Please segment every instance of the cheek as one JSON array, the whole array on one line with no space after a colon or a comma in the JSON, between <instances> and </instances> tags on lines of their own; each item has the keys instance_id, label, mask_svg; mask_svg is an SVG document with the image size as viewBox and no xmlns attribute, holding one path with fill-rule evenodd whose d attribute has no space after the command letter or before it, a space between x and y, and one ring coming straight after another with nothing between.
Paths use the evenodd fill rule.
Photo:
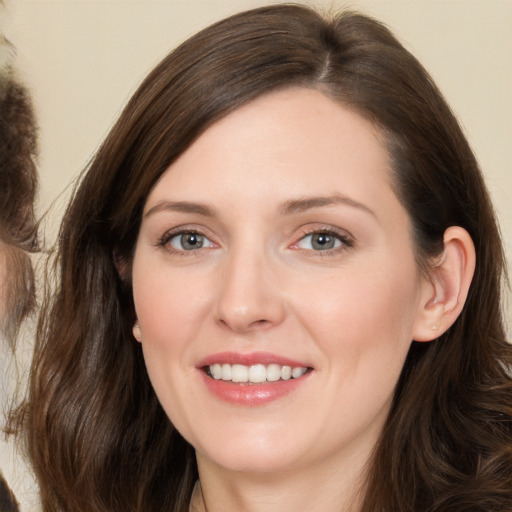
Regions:
<instances>
[{"instance_id":1,"label":"cheek","mask_svg":"<svg viewBox=\"0 0 512 512\"><path fill-rule=\"evenodd\" d=\"M164 266L152 263L144 266L141 258L140 264L135 260L133 271L133 292L136 314L141 331L142 339L163 350L174 344L179 344L179 339L185 341L190 338L199 326L198 319L204 312L206 304L204 290L207 285L202 278L178 272L171 272Z\"/></svg>"},{"instance_id":2,"label":"cheek","mask_svg":"<svg viewBox=\"0 0 512 512\"><path fill-rule=\"evenodd\" d=\"M191 276L182 272L170 272L167 267L141 257L137 259L136 253L132 272L133 294L137 321L140 331L143 353L149 377L161 402L172 409L179 407L175 393L183 379L194 369L196 345L193 340L209 338L202 335L208 308L205 290L211 286L205 282L205 276Z\"/></svg>"},{"instance_id":3,"label":"cheek","mask_svg":"<svg viewBox=\"0 0 512 512\"><path fill-rule=\"evenodd\" d=\"M367 362L372 361L377 364L384 359L399 371L403 360L412 340L418 297L418 291L415 264L409 264L397 269L391 266L385 271L380 268L363 268L345 273L338 272L329 279L319 280L315 283L307 286L308 290L303 296L307 298L300 306L302 321L309 329L319 345L333 357L352 365L364 357Z\"/></svg>"},{"instance_id":4,"label":"cheek","mask_svg":"<svg viewBox=\"0 0 512 512\"><path fill-rule=\"evenodd\" d=\"M176 428L181 431L189 431L187 405L183 401L183 387L193 369L192 339L196 338L200 323L198 319L203 308L201 304L202 298L198 283L193 280L188 282L172 276L156 265L138 265L135 261L133 272L133 292L137 319L140 330L143 353L148 374L157 397Z\"/></svg>"}]
</instances>

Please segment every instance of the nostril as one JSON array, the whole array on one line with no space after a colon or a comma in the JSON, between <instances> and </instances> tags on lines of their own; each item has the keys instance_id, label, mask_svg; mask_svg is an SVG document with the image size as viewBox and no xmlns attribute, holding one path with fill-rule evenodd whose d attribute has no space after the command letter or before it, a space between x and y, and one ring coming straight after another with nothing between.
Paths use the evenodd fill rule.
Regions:
<instances>
[{"instance_id":1,"label":"nostril","mask_svg":"<svg viewBox=\"0 0 512 512\"><path fill-rule=\"evenodd\" d=\"M240 328L253 328L264 327L273 323L269 320L265 319L261 319L247 322L233 320L227 320L223 318L219 318L218 323L222 325L223 327L239 329Z\"/></svg>"},{"instance_id":2,"label":"nostril","mask_svg":"<svg viewBox=\"0 0 512 512\"><path fill-rule=\"evenodd\" d=\"M270 321L265 319L263 319L255 321L251 324L257 326L261 326L270 325L271 322Z\"/></svg>"}]
</instances>

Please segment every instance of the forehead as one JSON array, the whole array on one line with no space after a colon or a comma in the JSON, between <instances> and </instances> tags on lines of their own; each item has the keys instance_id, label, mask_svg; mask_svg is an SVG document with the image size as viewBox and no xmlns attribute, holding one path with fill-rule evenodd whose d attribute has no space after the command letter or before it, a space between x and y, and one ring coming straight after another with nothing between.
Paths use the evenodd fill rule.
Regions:
<instances>
[{"instance_id":1,"label":"forehead","mask_svg":"<svg viewBox=\"0 0 512 512\"><path fill-rule=\"evenodd\" d=\"M382 135L376 127L352 110L338 103L316 90L303 88L290 88L265 95L239 108L210 127L169 167L151 193L146 204L146 211L160 200L173 199L167 196L179 194L181 199L208 202L221 189L229 202L243 195L245 203L263 203L267 199L285 201L290 198L313 194L320 195L343 194L357 201L375 203L388 196L395 197L391 187L391 168L389 155Z\"/></svg>"}]
</instances>

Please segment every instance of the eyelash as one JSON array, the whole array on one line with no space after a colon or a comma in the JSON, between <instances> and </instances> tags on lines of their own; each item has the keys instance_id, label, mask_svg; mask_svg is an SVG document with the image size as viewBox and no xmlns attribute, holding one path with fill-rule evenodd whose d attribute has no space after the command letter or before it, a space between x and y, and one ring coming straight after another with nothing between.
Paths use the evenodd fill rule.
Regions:
<instances>
[{"instance_id":1,"label":"eyelash","mask_svg":"<svg viewBox=\"0 0 512 512\"><path fill-rule=\"evenodd\" d=\"M297 241L292 244L291 248L309 254L307 255L323 257L338 254L354 247L354 239L346 233L341 233L336 229L332 227L318 227L307 229L303 231ZM210 240L202 231L194 228L181 227L181 228L168 231L158 240L156 246L164 248L171 253L182 256L189 256L197 254L202 249L208 249L208 247L202 247L195 250L177 250L170 245L170 241L176 237L187 234L196 234ZM330 249L320 250L316 250L304 249L296 246L307 237L315 234L320 235L326 235L340 241L342 245Z\"/></svg>"},{"instance_id":2,"label":"eyelash","mask_svg":"<svg viewBox=\"0 0 512 512\"><path fill-rule=\"evenodd\" d=\"M347 232L342 233L337 229L333 227L316 227L314 228L306 229L300 236L300 238L292 245L296 250L303 251L309 255L315 257L324 257L333 256L354 247L354 240ZM315 234L322 235L326 235L334 238L340 241L342 245L330 249L320 250L313 250L303 249L296 246L307 237Z\"/></svg>"},{"instance_id":3,"label":"eyelash","mask_svg":"<svg viewBox=\"0 0 512 512\"><path fill-rule=\"evenodd\" d=\"M159 240L156 245L156 246L164 248L172 254L182 256L189 256L194 255L202 249L209 249L206 247L199 248L195 250L180 250L176 249L170 245L171 240L176 237L183 235L194 234L199 235L209 240L211 239L205 235L203 231L193 228L180 227L166 232Z\"/></svg>"}]
</instances>

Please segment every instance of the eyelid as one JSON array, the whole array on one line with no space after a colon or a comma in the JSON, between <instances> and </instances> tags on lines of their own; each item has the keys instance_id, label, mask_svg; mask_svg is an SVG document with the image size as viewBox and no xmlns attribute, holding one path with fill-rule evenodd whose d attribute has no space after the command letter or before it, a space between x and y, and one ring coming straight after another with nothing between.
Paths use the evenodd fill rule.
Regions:
<instances>
[{"instance_id":1,"label":"eyelid","mask_svg":"<svg viewBox=\"0 0 512 512\"><path fill-rule=\"evenodd\" d=\"M307 253L313 253L316 255L326 255L334 253L338 253L353 247L355 243L355 238L346 230L332 225L320 224L301 227L298 235L294 237L295 241L288 248ZM156 247L162 247L172 253L181 254L186 253L190 254L199 252L203 249L207 250L212 248L219 247L219 243L215 239L214 235L210 234L210 230L202 226L192 225L180 225L167 230L163 235L159 237L155 244ZM209 247L202 247L195 250L189 251L172 248L167 248L171 239L177 236L188 233L197 234L206 238L213 245ZM298 243L308 236L318 233L330 235L341 241L341 245L330 249L321 250L306 249L298 247Z\"/></svg>"},{"instance_id":2,"label":"eyelid","mask_svg":"<svg viewBox=\"0 0 512 512\"><path fill-rule=\"evenodd\" d=\"M214 247L218 247L218 243L213 240L214 236L209 234L209 230L203 227L197 227L197 225L179 225L168 230L161 236L160 236L154 246L165 248L172 253L177 253L181 254L186 253L192 253L200 251L202 249L210 249L213 247L203 247L196 249L198 250L190 251L182 250L174 248L169 248L169 243L174 237L186 234L196 234L200 235L209 241Z\"/></svg>"},{"instance_id":3,"label":"eyelid","mask_svg":"<svg viewBox=\"0 0 512 512\"><path fill-rule=\"evenodd\" d=\"M215 245L209 238L202 234L189 231L185 231L187 232L178 233L174 235L169 238L167 244L169 244L172 249L179 251L192 252L197 251L202 249L211 248L215 246ZM190 249L188 249L182 245L184 244L184 239L190 238L191 236L195 236L196 242L201 243L201 246L194 247L193 245Z\"/></svg>"},{"instance_id":4,"label":"eyelid","mask_svg":"<svg viewBox=\"0 0 512 512\"><path fill-rule=\"evenodd\" d=\"M316 255L326 255L346 250L353 247L356 239L347 231L331 225L316 225L302 228L300 234L296 237L296 241L291 244L290 248L297 250L315 254ZM316 251L312 249L305 249L298 246L299 243L307 237L314 234L326 234L334 237L341 241L341 246L336 247L320 251Z\"/></svg>"}]
</instances>

